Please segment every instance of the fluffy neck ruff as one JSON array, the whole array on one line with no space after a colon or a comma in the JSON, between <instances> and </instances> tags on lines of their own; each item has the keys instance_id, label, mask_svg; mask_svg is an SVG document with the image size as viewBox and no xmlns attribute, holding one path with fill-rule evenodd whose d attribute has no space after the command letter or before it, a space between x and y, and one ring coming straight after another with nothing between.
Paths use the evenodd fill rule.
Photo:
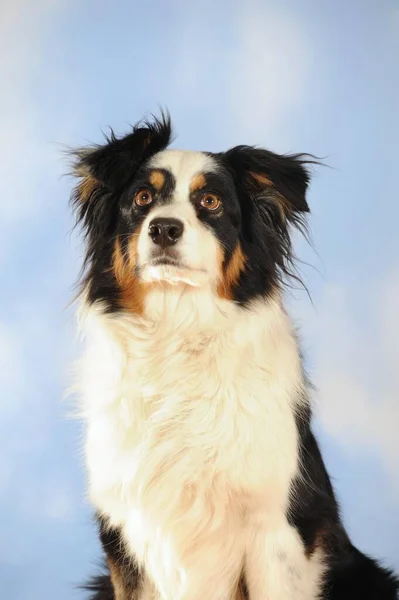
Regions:
<instances>
[{"instance_id":1,"label":"fluffy neck ruff","mask_svg":"<svg viewBox=\"0 0 399 600\"><path fill-rule=\"evenodd\" d=\"M230 381L234 369L241 370L255 365L264 371L265 383L278 380L280 390L286 394L288 403L299 402L304 388L304 384L297 342L290 320L283 307L281 296L277 293L272 297L259 299L244 308L230 301L218 298L209 290L180 285L163 287L156 286L147 294L145 314L139 316L128 312L106 313L100 302L90 306L83 300L79 316L80 329L88 344L83 363L83 391L85 398L90 387L87 377L97 380L107 378L112 364L118 363L114 358L110 361L106 358L109 353L120 356L118 369L123 365L134 370L138 377L143 370L143 385L165 388L161 383L165 380L184 394L184 369L203 368L203 378L211 371L221 387ZM93 398L94 405L98 405L99 399ZM125 377L120 371L118 377Z\"/></svg>"}]
</instances>

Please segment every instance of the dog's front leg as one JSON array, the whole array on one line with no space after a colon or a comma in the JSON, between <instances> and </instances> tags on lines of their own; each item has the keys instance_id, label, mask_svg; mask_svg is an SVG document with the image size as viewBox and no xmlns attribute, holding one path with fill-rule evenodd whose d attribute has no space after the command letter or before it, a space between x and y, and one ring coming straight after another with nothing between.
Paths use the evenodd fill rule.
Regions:
<instances>
[{"instance_id":1,"label":"dog's front leg","mask_svg":"<svg viewBox=\"0 0 399 600\"><path fill-rule=\"evenodd\" d=\"M290 526L283 517L275 522L271 522L269 518L263 525L258 521L251 526L248 533L244 572L250 600L319 600L324 571L323 558L317 549L310 557L306 554L304 546L296 529Z\"/></svg>"},{"instance_id":2,"label":"dog's front leg","mask_svg":"<svg viewBox=\"0 0 399 600\"><path fill-rule=\"evenodd\" d=\"M148 551L145 567L158 591L159 600L241 600L238 589L243 567L245 540L243 533L238 533L234 527L230 529L226 526L219 529L187 546L181 554L173 556L170 551L170 546L162 543ZM143 600L147 600L147 596L143 596Z\"/></svg>"}]
</instances>

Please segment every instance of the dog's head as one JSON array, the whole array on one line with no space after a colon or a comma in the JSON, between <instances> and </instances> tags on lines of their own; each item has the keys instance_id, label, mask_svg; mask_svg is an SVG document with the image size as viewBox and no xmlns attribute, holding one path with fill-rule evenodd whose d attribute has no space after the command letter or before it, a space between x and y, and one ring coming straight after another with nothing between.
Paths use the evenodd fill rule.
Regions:
<instances>
[{"instance_id":1,"label":"dog's head","mask_svg":"<svg viewBox=\"0 0 399 600\"><path fill-rule=\"evenodd\" d=\"M244 304L254 297L271 293L281 282L282 274L288 274L291 257L290 225L301 225L309 209L305 196L309 178L304 155L285 156L249 146L239 146L223 153L180 151L167 149L171 139L171 125L168 117L135 126L130 134L118 139L112 134L105 145L80 150L75 153L75 174L81 179L72 197L79 219L85 229L87 246L85 285L89 302L102 301L109 310L127 309L139 313L144 310L146 292L155 286L162 286L166 291L172 286L181 286L188 293L195 288L207 288L217 296Z\"/></svg>"}]
</instances>

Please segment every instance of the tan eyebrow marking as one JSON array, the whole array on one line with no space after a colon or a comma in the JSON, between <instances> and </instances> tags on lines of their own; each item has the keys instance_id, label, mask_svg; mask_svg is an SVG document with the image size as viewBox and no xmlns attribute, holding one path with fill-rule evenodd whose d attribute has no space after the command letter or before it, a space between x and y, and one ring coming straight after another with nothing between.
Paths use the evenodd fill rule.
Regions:
<instances>
[{"instance_id":1,"label":"tan eyebrow marking","mask_svg":"<svg viewBox=\"0 0 399 600\"><path fill-rule=\"evenodd\" d=\"M191 181L190 186L190 192L193 192L201 189L205 187L206 185L206 179L203 173L198 173L200 174L195 175Z\"/></svg>"},{"instance_id":2,"label":"tan eyebrow marking","mask_svg":"<svg viewBox=\"0 0 399 600\"><path fill-rule=\"evenodd\" d=\"M149 181L154 188L158 191L160 191L164 185L165 183L165 176L163 172L158 170L152 170L149 176Z\"/></svg>"}]
</instances>

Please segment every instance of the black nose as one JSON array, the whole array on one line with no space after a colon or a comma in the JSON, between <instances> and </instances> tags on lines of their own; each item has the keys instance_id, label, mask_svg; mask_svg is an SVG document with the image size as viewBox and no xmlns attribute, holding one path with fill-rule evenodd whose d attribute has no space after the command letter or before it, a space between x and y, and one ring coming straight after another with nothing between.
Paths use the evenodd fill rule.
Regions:
<instances>
[{"instance_id":1,"label":"black nose","mask_svg":"<svg viewBox=\"0 0 399 600\"><path fill-rule=\"evenodd\" d=\"M149 235L155 244L160 245L163 249L176 243L183 234L184 225L180 220L172 218L157 218L150 222L148 231Z\"/></svg>"}]
</instances>

